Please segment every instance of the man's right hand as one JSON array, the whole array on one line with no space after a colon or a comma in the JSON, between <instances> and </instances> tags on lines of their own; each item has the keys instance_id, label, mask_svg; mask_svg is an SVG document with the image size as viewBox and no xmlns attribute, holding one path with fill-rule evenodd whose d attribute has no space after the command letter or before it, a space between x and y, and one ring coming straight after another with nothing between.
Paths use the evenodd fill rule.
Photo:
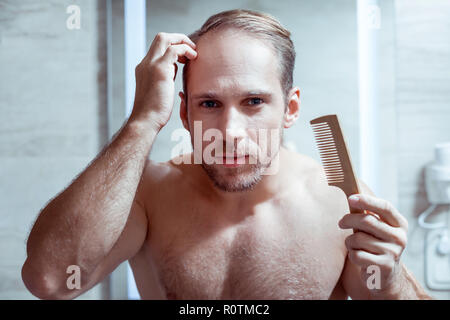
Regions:
<instances>
[{"instance_id":1,"label":"man's right hand","mask_svg":"<svg viewBox=\"0 0 450 320\"><path fill-rule=\"evenodd\" d=\"M194 59L197 57L196 46L186 35L177 33L158 33L154 39L150 48L147 54L135 70L136 80L136 88L135 99L132 113L129 119L134 119L148 121L155 130L159 131L168 121L172 112L174 100L174 82L178 68L175 62L186 63L188 59Z\"/></svg>"}]
</instances>

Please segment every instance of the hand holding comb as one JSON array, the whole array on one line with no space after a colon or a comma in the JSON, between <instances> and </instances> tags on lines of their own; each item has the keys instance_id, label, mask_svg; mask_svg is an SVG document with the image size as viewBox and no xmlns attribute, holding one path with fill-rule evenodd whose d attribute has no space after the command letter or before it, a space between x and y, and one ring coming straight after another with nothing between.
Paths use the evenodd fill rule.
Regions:
<instances>
[{"instance_id":1,"label":"hand holding comb","mask_svg":"<svg viewBox=\"0 0 450 320\"><path fill-rule=\"evenodd\" d=\"M327 115L311 120L310 123L314 133L322 164L324 168L328 183L328 185L340 188L346 195L347 199L351 195L360 193L359 185L354 173L352 166L350 155L348 151L344 137L341 130L337 115ZM350 213L361 213L357 210L350 207Z\"/></svg>"}]
</instances>

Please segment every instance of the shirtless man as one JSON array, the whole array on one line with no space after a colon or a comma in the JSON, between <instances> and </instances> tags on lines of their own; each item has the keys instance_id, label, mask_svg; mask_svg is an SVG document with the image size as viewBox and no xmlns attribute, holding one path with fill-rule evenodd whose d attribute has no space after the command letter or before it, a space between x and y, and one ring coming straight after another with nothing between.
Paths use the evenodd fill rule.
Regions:
<instances>
[{"instance_id":1,"label":"shirtless man","mask_svg":"<svg viewBox=\"0 0 450 320\"><path fill-rule=\"evenodd\" d=\"M203 33L194 43L187 35L160 33L156 36L146 56L136 69L136 93L132 114L112 141L74 181L42 210L30 234L27 245L27 258L22 270L23 282L35 296L45 299L73 299L107 277L122 261L129 260L142 299L317 299L414 299L429 298L399 260L406 245L407 220L387 202L369 195L360 195L359 200L348 200L356 208L370 210L371 214L349 214L349 203L341 190L328 186L321 166L309 157L289 151L277 143L267 145L267 154L273 161L265 165L250 162L250 155L238 147L240 140L261 148L251 129L282 129L291 127L299 116L300 90L290 85L286 91L279 53L268 39L242 28L242 21L252 20L289 38L289 32L269 16L238 10L216 15L215 20L227 21L221 28ZM155 163L147 159L157 134L170 118L174 101L174 81L177 71L176 62L189 64L183 93L181 93L180 117L194 142L194 121L202 121L202 133L214 127L223 134L225 150L213 155L227 161L223 164L194 164L195 152L187 157L192 163L179 163L179 157L164 163ZM81 271L81 289L71 290L66 286L69 265L78 265ZM379 267L379 287L367 286L370 273L367 268L373 265ZM278 170L273 174L266 174L274 165L278 158Z\"/></svg>"}]
</instances>

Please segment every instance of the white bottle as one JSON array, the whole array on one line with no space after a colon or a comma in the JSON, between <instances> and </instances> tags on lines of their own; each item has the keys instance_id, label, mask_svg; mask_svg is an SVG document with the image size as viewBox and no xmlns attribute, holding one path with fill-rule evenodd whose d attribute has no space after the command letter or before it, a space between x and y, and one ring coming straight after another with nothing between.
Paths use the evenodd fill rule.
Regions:
<instances>
[{"instance_id":1,"label":"white bottle","mask_svg":"<svg viewBox=\"0 0 450 320\"><path fill-rule=\"evenodd\" d=\"M450 141L445 143L440 143L435 146L435 160L426 166L425 179L428 201L432 204L450 204Z\"/></svg>"}]
</instances>

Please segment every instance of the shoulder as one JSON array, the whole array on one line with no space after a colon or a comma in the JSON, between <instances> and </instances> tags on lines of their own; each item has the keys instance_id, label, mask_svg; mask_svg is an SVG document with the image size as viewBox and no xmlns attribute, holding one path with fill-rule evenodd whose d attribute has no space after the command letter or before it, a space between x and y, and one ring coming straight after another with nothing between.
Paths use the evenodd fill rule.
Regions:
<instances>
[{"instance_id":1,"label":"shoulder","mask_svg":"<svg viewBox=\"0 0 450 320\"><path fill-rule=\"evenodd\" d=\"M164 162L158 162L147 158L141 179L141 192L148 196L149 193L156 194L168 191L172 193L187 183L191 183L195 176L195 166L191 165L190 159L193 161L192 153L190 153L174 157L174 158Z\"/></svg>"},{"instance_id":2,"label":"shoulder","mask_svg":"<svg viewBox=\"0 0 450 320\"><path fill-rule=\"evenodd\" d=\"M326 182L326 178L321 164L314 159L307 155L298 153L288 150L284 150L286 161L282 164L287 168L289 168L289 175L295 179L295 180L300 181L306 185L308 189L317 187L322 188Z\"/></svg>"},{"instance_id":3,"label":"shoulder","mask_svg":"<svg viewBox=\"0 0 450 320\"><path fill-rule=\"evenodd\" d=\"M147 158L146 160L137 191L136 196L141 201L148 200L151 195L158 197L160 192L163 192L172 184L171 179L173 182L177 175L180 175L179 169L175 166L171 164L171 161L159 162Z\"/></svg>"},{"instance_id":4,"label":"shoulder","mask_svg":"<svg viewBox=\"0 0 450 320\"><path fill-rule=\"evenodd\" d=\"M187 193L186 183L188 174L186 169L188 169L189 165L183 164L174 164L173 159L162 162L158 162L148 158L145 163L145 164L138 188L136 191L135 200L137 202L144 208L148 218L155 222L155 215L159 212L166 212L167 206L173 204L173 199L179 198Z\"/></svg>"},{"instance_id":5,"label":"shoulder","mask_svg":"<svg viewBox=\"0 0 450 320\"><path fill-rule=\"evenodd\" d=\"M329 186L326 177L325 172L321 164L316 160L309 156L288 151L288 159L287 164L290 168L294 168L292 172L294 179L301 182L307 192L310 199L321 207L333 209L338 212L347 211L348 209L348 203L344 192L340 189L333 186Z\"/></svg>"},{"instance_id":6,"label":"shoulder","mask_svg":"<svg viewBox=\"0 0 450 320\"><path fill-rule=\"evenodd\" d=\"M146 187L162 186L168 183L172 183L177 180L181 180L187 173L187 165L177 160L178 157L169 160L164 162L159 162L152 160L148 158L146 161L142 176L142 182Z\"/></svg>"}]
</instances>

